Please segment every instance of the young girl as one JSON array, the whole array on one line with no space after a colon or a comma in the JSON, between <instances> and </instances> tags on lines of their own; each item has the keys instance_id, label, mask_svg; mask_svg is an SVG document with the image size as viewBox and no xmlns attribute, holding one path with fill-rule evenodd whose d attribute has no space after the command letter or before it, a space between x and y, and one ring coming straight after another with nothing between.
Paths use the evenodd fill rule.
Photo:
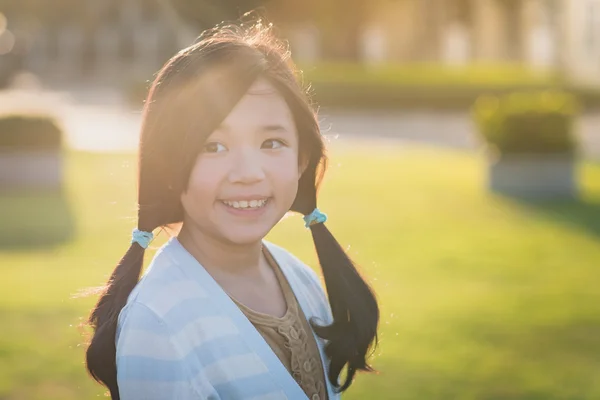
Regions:
<instances>
[{"instance_id":1,"label":"young girl","mask_svg":"<svg viewBox=\"0 0 600 400\"><path fill-rule=\"evenodd\" d=\"M88 321L95 330L86 355L88 369L93 378L108 388L113 399L335 399L350 385L357 370L371 370L366 360L376 341L379 312L375 296L325 225L327 217L317 209L317 189L327 163L316 116L298 82L287 49L271 35L269 28L258 23L247 28L229 26L217 28L203 34L195 44L174 56L158 73L145 104L139 154L138 221L130 247L113 272ZM287 251L263 239L289 210L304 214L305 225L311 231L327 289L327 297L315 272ZM181 223L180 232L159 249L140 281L144 252L153 237L153 230Z\"/></svg>"}]
</instances>

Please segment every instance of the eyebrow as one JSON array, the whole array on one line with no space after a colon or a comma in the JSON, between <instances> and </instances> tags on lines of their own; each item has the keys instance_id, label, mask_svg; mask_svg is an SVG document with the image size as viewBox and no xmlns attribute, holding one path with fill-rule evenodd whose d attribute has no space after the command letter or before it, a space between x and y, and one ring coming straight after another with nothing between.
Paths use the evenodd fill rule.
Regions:
<instances>
[{"instance_id":1,"label":"eyebrow","mask_svg":"<svg viewBox=\"0 0 600 400\"><path fill-rule=\"evenodd\" d=\"M282 125L278 124L270 124L268 125L262 126L262 130L265 131L271 132L276 131L287 131L289 130Z\"/></svg>"},{"instance_id":2,"label":"eyebrow","mask_svg":"<svg viewBox=\"0 0 600 400\"><path fill-rule=\"evenodd\" d=\"M265 125L261 125L257 130L259 132L288 132L289 130L284 125L278 124L269 124ZM222 124L221 123L216 130L217 131L224 132L222 133L228 134L230 130L229 126Z\"/></svg>"}]
</instances>

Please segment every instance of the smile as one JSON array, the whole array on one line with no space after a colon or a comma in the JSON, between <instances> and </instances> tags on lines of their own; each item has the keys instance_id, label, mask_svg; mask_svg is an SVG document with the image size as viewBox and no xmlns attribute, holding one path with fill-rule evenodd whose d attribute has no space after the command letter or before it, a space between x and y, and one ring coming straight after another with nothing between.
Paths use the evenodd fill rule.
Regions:
<instances>
[{"instance_id":1,"label":"smile","mask_svg":"<svg viewBox=\"0 0 600 400\"><path fill-rule=\"evenodd\" d=\"M236 201L229 201L221 200L222 203L230 207L237 209L245 209L250 210L255 209L259 209L263 207L268 203L268 199L262 199L260 200L252 200L248 201L244 200Z\"/></svg>"}]
</instances>

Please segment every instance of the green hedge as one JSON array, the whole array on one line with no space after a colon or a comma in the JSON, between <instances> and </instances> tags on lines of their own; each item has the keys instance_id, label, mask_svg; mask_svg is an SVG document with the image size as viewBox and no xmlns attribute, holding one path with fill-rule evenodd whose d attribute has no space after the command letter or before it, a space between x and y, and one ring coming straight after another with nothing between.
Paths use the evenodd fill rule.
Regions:
<instances>
[{"instance_id":1,"label":"green hedge","mask_svg":"<svg viewBox=\"0 0 600 400\"><path fill-rule=\"evenodd\" d=\"M504 95L519 91L563 90L576 96L586 108L600 108L600 90L596 88L575 86L562 80L558 73L536 71L517 64L475 64L458 67L451 67L439 64L401 64L372 67L357 64L324 63L303 68L304 81L311 86L314 100L318 105L328 108L400 109L423 108L461 110L470 108L476 99L485 94Z\"/></svg>"},{"instance_id":2,"label":"green hedge","mask_svg":"<svg viewBox=\"0 0 600 400\"><path fill-rule=\"evenodd\" d=\"M552 73L541 74L517 65L473 65L455 68L436 64L391 64L374 67L355 63L323 62L315 65L300 65L305 86L310 84L316 103L326 106L343 106L376 107L391 106L409 101L430 101L438 103L464 99L462 104L472 104L473 99L484 90L505 90L517 87L544 87L558 83L558 78ZM132 101L141 103L146 96L149 82L133 82L127 90Z\"/></svg>"},{"instance_id":3,"label":"green hedge","mask_svg":"<svg viewBox=\"0 0 600 400\"><path fill-rule=\"evenodd\" d=\"M519 90L544 90L549 88L564 89L578 96L585 105L595 107L600 106L600 91L586 88L575 88L563 83L557 74L534 71L522 66L510 64L477 64L460 67L452 67L436 64L393 64L374 67L359 64L345 63L321 63L310 66L300 66L304 85L310 85L310 93L313 100L317 105L326 108L395 109L425 108L442 109L468 109L479 96L485 93L499 95L506 94ZM126 89L129 98L134 105L141 105L146 96L149 85L148 81L131 83Z\"/></svg>"},{"instance_id":4,"label":"green hedge","mask_svg":"<svg viewBox=\"0 0 600 400\"><path fill-rule=\"evenodd\" d=\"M6 115L0 117L0 149L57 149L62 147L63 139L63 132L56 120L52 116L38 115Z\"/></svg>"},{"instance_id":5,"label":"green hedge","mask_svg":"<svg viewBox=\"0 0 600 400\"><path fill-rule=\"evenodd\" d=\"M460 67L450 67L438 64L395 64L372 66L344 63L321 63L313 66L301 66L305 83L310 84L314 101L320 106L327 108L407 109L409 108L464 109L469 107L477 96L486 91L498 91L509 90L516 87L544 87L557 82L557 78L551 74L538 74L516 65L471 65Z\"/></svg>"},{"instance_id":6,"label":"green hedge","mask_svg":"<svg viewBox=\"0 0 600 400\"><path fill-rule=\"evenodd\" d=\"M440 64L393 64L373 66L349 63L321 63L316 65L300 67L306 80L315 84L330 83L342 86L362 86L408 88L413 87L450 88L479 87L489 87L502 88L518 86L534 86L558 83L559 79L557 75L551 72L543 73L513 64L476 64L457 67L453 67Z\"/></svg>"},{"instance_id":7,"label":"green hedge","mask_svg":"<svg viewBox=\"0 0 600 400\"><path fill-rule=\"evenodd\" d=\"M540 92L518 92L502 96L483 96L478 99L473 107L473 115L479 132L486 142L495 148L502 154L526 153L543 154L553 153L566 154L572 154L578 149L573 125L580 106L575 96L559 91L542 91Z\"/></svg>"}]
</instances>

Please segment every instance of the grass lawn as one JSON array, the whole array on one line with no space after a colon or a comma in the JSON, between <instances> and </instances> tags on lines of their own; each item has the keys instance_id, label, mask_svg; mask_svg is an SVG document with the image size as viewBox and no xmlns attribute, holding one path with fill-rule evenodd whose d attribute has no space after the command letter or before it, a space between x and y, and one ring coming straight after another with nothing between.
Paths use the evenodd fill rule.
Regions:
<instances>
[{"instance_id":1,"label":"grass lawn","mask_svg":"<svg viewBox=\"0 0 600 400\"><path fill-rule=\"evenodd\" d=\"M380 299L382 308L380 344L373 362L378 375L360 375L345 399L486 399L571 400L600 399L600 165L585 164L580 171L585 193L580 203L535 205L492 196L484 191L484 162L478 155L421 147L362 142L355 144L336 143L331 150L331 166L321 193L320 208L330 215L328 225L371 280ZM71 298L79 289L103 284L127 246L135 223L135 158L131 155L102 155L69 152L66 161L67 185L62 205L32 207L31 200L14 195L0 199L0 221L16 221L18 213L31 207L45 232L52 232L61 212L71 217L67 242L43 247L0 247L0 400L61 400L98 398L105 392L86 375L83 362L83 332L78 326L93 304L94 298ZM284 219L273 231L268 239L285 246L314 267L316 260L309 233L304 228L299 215ZM6 241L14 227L1 224L0 241ZM161 245L167 237L163 233L154 244Z\"/></svg>"}]
</instances>

